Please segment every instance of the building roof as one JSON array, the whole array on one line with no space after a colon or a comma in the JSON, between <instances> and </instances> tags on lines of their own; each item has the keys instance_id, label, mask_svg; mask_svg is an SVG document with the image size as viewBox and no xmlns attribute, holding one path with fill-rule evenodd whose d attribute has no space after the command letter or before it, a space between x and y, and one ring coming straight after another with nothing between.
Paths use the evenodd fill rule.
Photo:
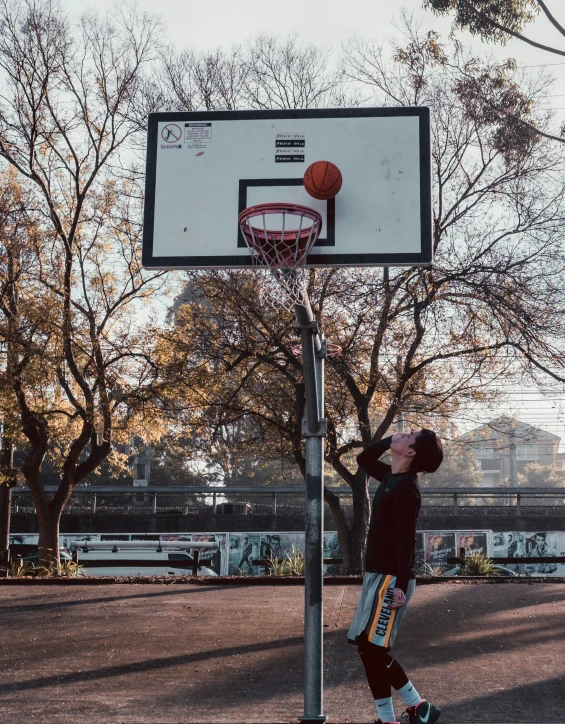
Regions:
<instances>
[{"instance_id":1,"label":"building roof","mask_svg":"<svg viewBox=\"0 0 565 724\"><path fill-rule=\"evenodd\" d=\"M500 416L460 436L458 439L464 442L489 443L508 444L512 436L517 444L524 444L538 442L559 442L561 437L507 416Z\"/></svg>"}]
</instances>

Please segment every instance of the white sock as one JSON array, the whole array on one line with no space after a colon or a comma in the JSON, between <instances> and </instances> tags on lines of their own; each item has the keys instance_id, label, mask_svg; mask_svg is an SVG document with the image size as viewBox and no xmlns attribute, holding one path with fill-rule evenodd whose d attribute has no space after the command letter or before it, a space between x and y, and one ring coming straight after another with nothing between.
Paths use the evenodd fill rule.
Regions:
<instances>
[{"instance_id":1,"label":"white sock","mask_svg":"<svg viewBox=\"0 0 565 724\"><path fill-rule=\"evenodd\" d=\"M416 706L423 700L418 693L414 687L410 679L403 687L397 690L398 694L402 697L407 707Z\"/></svg>"},{"instance_id":2,"label":"white sock","mask_svg":"<svg viewBox=\"0 0 565 724\"><path fill-rule=\"evenodd\" d=\"M377 716L381 721L386 722L396 722L393 706L393 702L392 697L387 697L389 698L375 699L375 705Z\"/></svg>"}]
</instances>

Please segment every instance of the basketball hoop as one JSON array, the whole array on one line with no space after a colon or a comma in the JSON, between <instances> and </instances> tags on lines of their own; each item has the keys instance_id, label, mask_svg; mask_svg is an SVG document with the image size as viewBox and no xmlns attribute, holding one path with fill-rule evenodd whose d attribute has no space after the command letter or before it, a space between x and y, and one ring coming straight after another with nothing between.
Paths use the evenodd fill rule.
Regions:
<instances>
[{"instance_id":1,"label":"basketball hoop","mask_svg":"<svg viewBox=\"0 0 565 724\"><path fill-rule=\"evenodd\" d=\"M252 206L242 211L239 216L239 223L242 234L250 250L254 264L269 268L269 273L261 278L261 295L274 306L291 309L295 304L304 305L306 298L306 290L303 271L308 255L319 236L322 226L322 218L318 212L308 207L287 203L268 203ZM271 222L278 222L279 229L267 228L267 216Z\"/></svg>"},{"instance_id":2,"label":"basketball hoop","mask_svg":"<svg viewBox=\"0 0 565 724\"><path fill-rule=\"evenodd\" d=\"M336 344L326 341L326 356L329 358L336 357L342 353L342 347ZM291 348L293 353L297 356L302 354L302 344L297 344Z\"/></svg>"}]
</instances>

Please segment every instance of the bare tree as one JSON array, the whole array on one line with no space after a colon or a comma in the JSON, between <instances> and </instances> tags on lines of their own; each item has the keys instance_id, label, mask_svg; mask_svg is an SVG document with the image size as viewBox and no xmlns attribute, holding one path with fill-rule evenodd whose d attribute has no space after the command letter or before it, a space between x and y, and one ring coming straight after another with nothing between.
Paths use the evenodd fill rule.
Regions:
<instances>
[{"instance_id":1,"label":"bare tree","mask_svg":"<svg viewBox=\"0 0 565 724\"><path fill-rule=\"evenodd\" d=\"M247 70L247 82L245 87L244 100L248 107L259 109L327 107L334 105L342 105L339 99L340 79L331 62L331 52L322 50L311 44L301 46L295 37L291 37L282 42L276 37L261 35L248 45L244 62Z\"/></svg>"},{"instance_id":2,"label":"bare tree","mask_svg":"<svg viewBox=\"0 0 565 724\"><path fill-rule=\"evenodd\" d=\"M138 128L145 130L147 114L157 111L177 111L258 109L335 107L359 103L352 93L346 94L339 69L329 50L322 50L311 44L302 44L294 35L284 39L262 34L241 45L234 45L228 50L220 48L211 51L177 50L168 46L160 54L161 62L140 84L139 92L132 101L131 118Z\"/></svg>"},{"instance_id":3,"label":"bare tree","mask_svg":"<svg viewBox=\"0 0 565 724\"><path fill-rule=\"evenodd\" d=\"M0 8L0 71L2 75L2 96L0 100L0 155L34 191L45 242L35 261L44 313L43 386L53 385L39 400L32 381L16 367L8 382L15 393L23 432L31 448L22 468L38 515L40 560L57 568L60 516L75 486L109 456L116 431L128 420L127 401L149 369L142 331L135 323L136 304L154 294L160 274L147 276L141 270L140 247L141 190L139 186L140 175L131 156L130 142L137 129L130 120L132 101L138 90L144 66L155 59L159 41L159 25L152 17L128 10L113 9L106 19L91 13L72 25L54 0L10 0ZM50 440L63 429L67 439L60 464L60 485L52 497L46 493L40 469Z\"/></svg>"},{"instance_id":4,"label":"bare tree","mask_svg":"<svg viewBox=\"0 0 565 724\"><path fill-rule=\"evenodd\" d=\"M13 171L0 175L0 338L3 353L0 391L2 422L2 434L0 468L0 552L9 549L12 488L21 482L21 474L13 467L13 458L16 444L22 440L21 426L19 420L16 392L11 383L16 377L27 374L34 361L43 348L41 322L46 309L37 303L37 284L34 284L36 253L40 245L31 197L17 182L17 174Z\"/></svg>"}]
</instances>

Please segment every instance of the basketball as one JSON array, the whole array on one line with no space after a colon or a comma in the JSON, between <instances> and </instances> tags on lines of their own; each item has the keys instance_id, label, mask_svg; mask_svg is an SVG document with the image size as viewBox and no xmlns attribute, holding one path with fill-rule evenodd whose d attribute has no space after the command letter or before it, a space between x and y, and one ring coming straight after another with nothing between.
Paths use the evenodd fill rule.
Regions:
<instances>
[{"instance_id":1,"label":"basketball","mask_svg":"<svg viewBox=\"0 0 565 724\"><path fill-rule=\"evenodd\" d=\"M320 200L327 200L332 198L340 191L342 184L342 175L338 167L333 163L326 161L317 161L309 166L306 170L304 176L304 186L309 195Z\"/></svg>"}]
</instances>

